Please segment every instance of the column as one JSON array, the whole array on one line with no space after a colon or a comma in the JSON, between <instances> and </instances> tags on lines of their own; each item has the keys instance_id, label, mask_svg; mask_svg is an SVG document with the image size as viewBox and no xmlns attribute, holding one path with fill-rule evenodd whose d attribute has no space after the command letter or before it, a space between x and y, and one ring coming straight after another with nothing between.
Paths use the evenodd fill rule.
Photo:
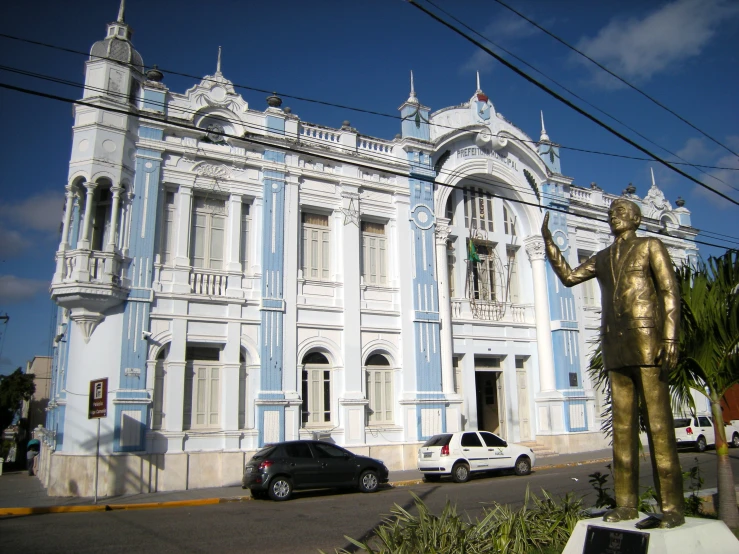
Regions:
<instances>
[{"instance_id":1,"label":"column","mask_svg":"<svg viewBox=\"0 0 739 554\"><path fill-rule=\"evenodd\" d=\"M229 197L228 224L228 234L226 260L226 271L242 273L240 260L241 223L242 215L242 194L231 193Z\"/></svg>"},{"instance_id":2,"label":"column","mask_svg":"<svg viewBox=\"0 0 739 554\"><path fill-rule=\"evenodd\" d=\"M237 321L230 321L227 328L227 339L223 354L223 362L221 370L221 399L220 412L221 429L225 432L224 447L228 450L234 450L239 448L239 430L238 421L240 408L239 403L240 393L239 389L240 353L240 337L241 323Z\"/></svg>"},{"instance_id":3,"label":"column","mask_svg":"<svg viewBox=\"0 0 739 554\"><path fill-rule=\"evenodd\" d=\"M449 294L449 281L447 259L447 242L451 230L446 219L438 218L436 228L436 261L439 301L440 335L440 346L442 373L442 390L446 396L454 393L453 345L451 308Z\"/></svg>"},{"instance_id":4,"label":"column","mask_svg":"<svg viewBox=\"0 0 739 554\"><path fill-rule=\"evenodd\" d=\"M94 209L94 192L98 185L93 182L85 182L84 185L86 189L85 213L84 214L82 240L80 242L79 248L84 249L90 249L90 228L92 216Z\"/></svg>"},{"instance_id":5,"label":"column","mask_svg":"<svg viewBox=\"0 0 739 554\"><path fill-rule=\"evenodd\" d=\"M356 219L348 218L335 218L334 222L341 222L342 229L336 229L336 236L343 235L343 243L337 257L338 265L337 269L343 274L344 310L344 339L345 397L363 398L362 389L361 298L360 280L361 276L361 254L362 250L359 217L357 212ZM351 205L358 213L360 200L358 187L342 184L342 206L343 210L349 210Z\"/></svg>"},{"instance_id":6,"label":"column","mask_svg":"<svg viewBox=\"0 0 739 554\"><path fill-rule=\"evenodd\" d=\"M534 294L537 344L539 363L540 392L555 391L555 380L548 294L547 288L544 241L541 236L530 236L523 240L532 268L532 274L534 286Z\"/></svg>"},{"instance_id":7,"label":"column","mask_svg":"<svg viewBox=\"0 0 739 554\"><path fill-rule=\"evenodd\" d=\"M172 290L176 293L188 293L192 290L189 283L190 267L189 249L190 241L190 232L192 212L193 191L192 186L184 186L180 185L178 194L179 202L177 207L176 220L176 234L175 253Z\"/></svg>"},{"instance_id":8,"label":"column","mask_svg":"<svg viewBox=\"0 0 739 554\"><path fill-rule=\"evenodd\" d=\"M68 246L69 233L73 208L74 210L74 192L72 184L66 186L66 200L64 217L61 241L58 249L54 279L55 282L61 282L65 277L65 264L66 258L65 253Z\"/></svg>"},{"instance_id":9,"label":"column","mask_svg":"<svg viewBox=\"0 0 739 554\"><path fill-rule=\"evenodd\" d=\"M263 199L258 197L253 200L251 208L251 213L252 231L250 232L249 239L251 243L250 253L253 254L250 260L251 264L251 269L252 275L262 274L262 245L263 237L261 233L262 229L263 205ZM243 271L247 271L246 267Z\"/></svg>"},{"instance_id":10,"label":"column","mask_svg":"<svg viewBox=\"0 0 739 554\"><path fill-rule=\"evenodd\" d=\"M227 284L226 295L230 297L243 298L242 283L242 275L246 268L242 269L240 260L241 232L242 206L242 194L231 193L228 202L228 224L226 245L225 268L229 273L227 277Z\"/></svg>"},{"instance_id":11,"label":"column","mask_svg":"<svg viewBox=\"0 0 739 554\"><path fill-rule=\"evenodd\" d=\"M173 319L172 324L172 339L168 356L164 405L166 413L165 425L168 432L181 433L183 429L185 378L185 368L187 321L183 319ZM182 451L182 440L179 436L175 438L170 446L174 451Z\"/></svg>"},{"instance_id":12,"label":"column","mask_svg":"<svg viewBox=\"0 0 739 554\"><path fill-rule=\"evenodd\" d=\"M112 196L111 213L110 219L111 223L111 227L109 235L109 239L106 250L109 252L115 252L118 223L120 208L120 195L123 188L119 185L115 185L111 187Z\"/></svg>"}]
</instances>

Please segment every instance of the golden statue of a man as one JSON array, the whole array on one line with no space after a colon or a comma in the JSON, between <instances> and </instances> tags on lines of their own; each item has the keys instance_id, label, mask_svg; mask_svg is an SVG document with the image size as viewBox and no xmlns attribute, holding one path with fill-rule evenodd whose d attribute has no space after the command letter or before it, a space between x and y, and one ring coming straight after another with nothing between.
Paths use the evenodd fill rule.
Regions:
<instances>
[{"instance_id":1,"label":"golden statue of a man","mask_svg":"<svg viewBox=\"0 0 739 554\"><path fill-rule=\"evenodd\" d=\"M637 518L638 476L638 397L642 399L657 496L663 514L660 527L669 528L684 524L682 474L677 452L667 375L677 362L677 345L680 316L679 290L668 252L662 242L656 238L637 237L636 231L641 221L641 213L637 204L625 199L615 199L608 212L608 221L615 239L612 245L597 253L573 271L556 245L548 228L549 213L545 215L542 230L547 256L555 273L564 285L569 287L596 277L601 288L602 308L601 334L604 369L609 371L613 420L613 452L616 507L605 514L604 521L616 522Z\"/></svg>"}]
</instances>

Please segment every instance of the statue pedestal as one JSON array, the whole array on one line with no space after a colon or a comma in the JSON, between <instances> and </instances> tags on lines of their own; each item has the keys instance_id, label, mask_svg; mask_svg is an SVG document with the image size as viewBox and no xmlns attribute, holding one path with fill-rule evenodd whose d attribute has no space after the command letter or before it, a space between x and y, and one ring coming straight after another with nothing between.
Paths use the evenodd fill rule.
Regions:
<instances>
[{"instance_id":1,"label":"statue pedestal","mask_svg":"<svg viewBox=\"0 0 739 554\"><path fill-rule=\"evenodd\" d=\"M641 514L639 519L616 523L605 522L600 518L581 520L576 526L564 550L563 554L682 554L694 554L700 552L715 554L736 554L739 550L739 541L722 521L698 518L686 518L686 524L672 529L660 529L640 530L635 527L636 523L648 516Z\"/></svg>"}]
</instances>

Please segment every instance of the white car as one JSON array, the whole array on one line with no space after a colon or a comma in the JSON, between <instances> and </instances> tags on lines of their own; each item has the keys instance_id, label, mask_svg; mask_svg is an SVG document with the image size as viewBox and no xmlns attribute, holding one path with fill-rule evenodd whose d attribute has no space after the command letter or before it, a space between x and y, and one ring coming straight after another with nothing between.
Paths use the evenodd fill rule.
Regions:
<instances>
[{"instance_id":1,"label":"white car","mask_svg":"<svg viewBox=\"0 0 739 554\"><path fill-rule=\"evenodd\" d=\"M503 439L492 433L484 431L467 431L463 432L441 434L431 437L418 451L418 468L423 474L425 482L437 481L443 476L451 476L456 483L468 482L472 473L501 469L513 469L517 475L528 475L535 462L535 454L530 448L514 443L509 444Z\"/></svg>"},{"instance_id":2,"label":"white car","mask_svg":"<svg viewBox=\"0 0 739 554\"><path fill-rule=\"evenodd\" d=\"M674 415L674 423L677 445L682 446L687 445L694 446L697 451L701 452L705 451L707 447L715 445L715 430L713 426L713 417L705 415L698 415L697 417ZM739 447L739 430L733 421L725 424L726 439L729 445L736 448Z\"/></svg>"}]
</instances>

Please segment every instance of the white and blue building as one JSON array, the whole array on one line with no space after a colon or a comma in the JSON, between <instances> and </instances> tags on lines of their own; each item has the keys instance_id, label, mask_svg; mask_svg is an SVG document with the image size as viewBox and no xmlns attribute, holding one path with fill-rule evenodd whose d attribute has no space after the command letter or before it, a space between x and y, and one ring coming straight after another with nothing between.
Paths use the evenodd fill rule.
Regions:
<instances>
[{"instance_id":1,"label":"white and blue building","mask_svg":"<svg viewBox=\"0 0 739 554\"><path fill-rule=\"evenodd\" d=\"M599 325L599 292L595 282L565 290L548 268L539 229L546 209L554 208L549 226L572 266L611 243L605 215L614 196L593 185L579 188L565 175L566 161L543 127L537 141L501 116L480 86L461 104L431 112L414 92L400 106L400 129L388 127L389 139L364 136L346 121L339 129L303 121L272 95L265 106L248 105L220 69L182 93L169 90L161 73L144 65L121 13L89 53L82 104L76 105L62 232L51 290L59 312L42 474L52 495L92 495L97 423L88 419L88 387L92 379L108 378L108 416L101 421L100 495L238 484L245 461L264 443L317 436L384 460L391 469L414 468L417 445L435 433L482 428L541 450L576 453L607 445L599 429L602 397L593 390L585 368ZM659 232L677 262L698 256L689 212L679 200L674 207L653 183L643 198L632 187L623 192L643 207L643 232Z\"/></svg>"}]
</instances>

